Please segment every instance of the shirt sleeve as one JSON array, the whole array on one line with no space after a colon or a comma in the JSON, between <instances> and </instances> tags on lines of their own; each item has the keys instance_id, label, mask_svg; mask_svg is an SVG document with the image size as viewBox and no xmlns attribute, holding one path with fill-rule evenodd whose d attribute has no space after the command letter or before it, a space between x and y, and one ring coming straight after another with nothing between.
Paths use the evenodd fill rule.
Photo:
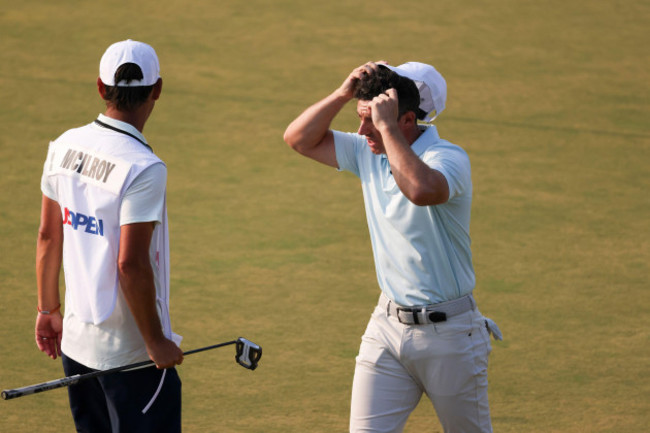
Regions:
<instances>
[{"instance_id":1,"label":"shirt sleeve","mask_svg":"<svg viewBox=\"0 0 650 433\"><path fill-rule=\"evenodd\" d=\"M152 222L161 223L163 218L166 190L167 170L164 164L158 163L147 168L139 174L127 189L123 198L120 213L120 225L144 222Z\"/></svg>"},{"instance_id":2,"label":"shirt sleeve","mask_svg":"<svg viewBox=\"0 0 650 433\"><path fill-rule=\"evenodd\" d=\"M447 181L449 188L449 200L462 194L471 188L471 172L468 155L459 148L451 148L440 151L435 151L427 152L423 159L426 164L433 169L442 173Z\"/></svg>"},{"instance_id":3,"label":"shirt sleeve","mask_svg":"<svg viewBox=\"0 0 650 433\"><path fill-rule=\"evenodd\" d=\"M358 146L363 145L362 140L358 134L342 132L340 131L333 131L336 156L337 162L340 170L346 170L352 172L359 178L360 175L358 160Z\"/></svg>"},{"instance_id":4,"label":"shirt sleeve","mask_svg":"<svg viewBox=\"0 0 650 433\"><path fill-rule=\"evenodd\" d=\"M52 156L52 144L50 143L48 150L48 154L43 166L43 171L40 185L42 193L49 198L58 202L56 192L51 183L50 182L50 178L48 175L48 169L50 165Z\"/></svg>"},{"instance_id":5,"label":"shirt sleeve","mask_svg":"<svg viewBox=\"0 0 650 433\"><path fill-rule=\"evenodd\" d=\"M43 194L52 200L57 201L57 198L56 193L49 182L49 176L46 175L46 173L43 173L41 180L41 190Z\"/></svg>"}]
</instances>

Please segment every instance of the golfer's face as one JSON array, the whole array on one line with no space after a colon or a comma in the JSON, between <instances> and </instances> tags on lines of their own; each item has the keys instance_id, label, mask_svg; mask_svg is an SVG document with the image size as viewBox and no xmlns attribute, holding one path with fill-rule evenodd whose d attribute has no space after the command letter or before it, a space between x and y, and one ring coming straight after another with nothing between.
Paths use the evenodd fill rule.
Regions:
<instances>
[{"instance_id":1,"label":"golfer's face","mask_svg":"<svg viewBox=\"0 0 650 433\"><path fill-rule=\"evenodd\" d=\"M369 147L374 154L381 154L385 153L383 142L381 135L375 127L372 121L372 114L369 105L371 101L365 101L359 100L357 104L357 111L360 121L360 125L357 133L366 137Z\"/></svg>"}]
</instances>

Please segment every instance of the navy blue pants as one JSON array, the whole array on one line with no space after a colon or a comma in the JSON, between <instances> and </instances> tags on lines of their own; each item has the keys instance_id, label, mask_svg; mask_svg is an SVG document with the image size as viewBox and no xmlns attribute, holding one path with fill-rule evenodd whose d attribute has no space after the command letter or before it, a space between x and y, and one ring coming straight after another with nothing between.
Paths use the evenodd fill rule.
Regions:
<instances>
[{"instance_id":1,"label":"navy blue pants","mask_svg":"<svg viewBox=\"0 0 650 433\"><path fill-rule=\"evenodd\" d=\"M181 432L181 381L175 368L167 369L162 387L155 400L151 402L161 382L163 371L152 367L125 372L120 372L86 380L68 387L70 405L77 432L98 433L145 433L150 432L173 433ZM95 371L63 355L62 359L65 375L68 376L87 373ZM150 404L145 414L141 412Z\"/></svg>"}]
</instances>

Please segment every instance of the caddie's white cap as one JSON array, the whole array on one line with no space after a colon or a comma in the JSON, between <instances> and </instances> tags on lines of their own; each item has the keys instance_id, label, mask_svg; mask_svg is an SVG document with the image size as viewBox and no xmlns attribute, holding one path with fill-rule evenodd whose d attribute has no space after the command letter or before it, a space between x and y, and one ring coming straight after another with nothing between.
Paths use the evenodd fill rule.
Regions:
<instances>
[{"instance_id":1,"label":"caddie's white cap","mask_svg":"<svg viewBox=\"0 0 650 433\"><path fill-rule=\"evenodd\" d=\"M151 46L145 43L130 39L112 44L106 51L100 60L99 77L104 84L108 86L129 87L150 86L155 84L160 77L160 70L159 61L155 51ZM125 79L116 84L114 81L114 77L118 68L125 63L133 63L139 66L143 74L142 80L131 80L127 83Z\"/></svg>"},{"instance_id":2,"label":"caddie's white cap","mask_svg":"<svg viewBox=\"0 0 650 433\"><path fill-rule=\"evenodd\" d=\"M444 110L446 101L447 91L446 81L443 77L433 66L418 62L408 62L396 67L388 65L383 65L402 76L408 78L414 81L420 94L420 109L427 113L423 120L426 122L431 122Z\"/></svg>"}]
</instances>

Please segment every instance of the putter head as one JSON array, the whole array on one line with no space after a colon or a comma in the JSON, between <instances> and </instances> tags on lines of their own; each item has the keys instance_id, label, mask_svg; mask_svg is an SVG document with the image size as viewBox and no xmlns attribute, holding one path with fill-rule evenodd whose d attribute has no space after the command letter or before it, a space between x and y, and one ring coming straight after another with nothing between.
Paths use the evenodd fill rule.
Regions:
<instances>
[{"instance_id":1,"label":"putter head","mask_svg":"<svg viewBox=\"0 0 650 433\"><path fill-rule=\"evenodd\" d=\"M236 361L243 367L251 370L255 370L262 355L262 348L258 345L244 338L240 337L236 343Z\"/></svg>"}]
</instances>

